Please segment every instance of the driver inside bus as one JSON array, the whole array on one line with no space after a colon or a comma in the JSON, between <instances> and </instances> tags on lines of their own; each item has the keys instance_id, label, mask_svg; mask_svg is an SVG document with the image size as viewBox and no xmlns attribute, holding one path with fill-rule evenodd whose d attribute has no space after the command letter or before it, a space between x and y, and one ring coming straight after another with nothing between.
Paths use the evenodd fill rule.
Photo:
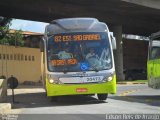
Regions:
<instances>
[{"instance_id":1,"label":"driver inside bus","mask_svg":"<svg viewBox=\"0 0 160 120\"><path fill-rule=\"evenodd\" d=\"M95 58L99 59L98 55L96 54L94 48L90 48L89 52L86 56L86 58L87 60L94 57Z\"/></svg>"},{"instance_id":2,"label":"driver inside bus","mask_svg":"<svg viewBox=\"0 0 160 120\"><path fill-rule=\"evenodd\" d=\"M59 52L58 54L58 58L61 59L69 59L73 58L73 54L71 53L69 53L69 48L67 46L64 50Z\"/></svg>"}]
</instances>

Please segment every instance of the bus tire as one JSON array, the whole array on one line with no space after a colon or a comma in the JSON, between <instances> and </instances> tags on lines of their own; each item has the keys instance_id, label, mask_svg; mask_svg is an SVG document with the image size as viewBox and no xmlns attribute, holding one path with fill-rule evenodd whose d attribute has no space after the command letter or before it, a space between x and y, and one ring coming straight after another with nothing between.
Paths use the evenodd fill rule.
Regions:
<instances>
[{"instance_id":1,"label":"bus tire","mask_svg":"<svg viewBox=\"0 0 160 120\"><path fill-rule=\"evenodd\" d=\"M51 98L50 96L50 101L53 102L57 102L58 101L58 97L56 96L52 96Z\"/></svg>"},{"instance_id":2,"label":"bus tire","mask_svg":"<svg viewBox=\"0 0 160 120\"><path fill-rule=\"evenodd\" d=\"M108 94L97 94L98 99L101 100L106 100L108 96Z\"/></svg>"}]
</instances>

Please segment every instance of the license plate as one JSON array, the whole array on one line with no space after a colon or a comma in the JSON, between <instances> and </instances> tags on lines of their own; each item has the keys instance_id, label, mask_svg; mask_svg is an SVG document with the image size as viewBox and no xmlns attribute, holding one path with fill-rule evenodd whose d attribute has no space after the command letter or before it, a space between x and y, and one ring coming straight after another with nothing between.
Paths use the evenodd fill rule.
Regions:
<instances>
[{"instance_id":1,"label":"license plate","mask_svg":"<svg viewBox=\"0 0 160 120\"><path fill-rule=\"evenodd\" d=\"M78 88L77 87L76 92L87 92L89 90L86 88Z\"/></svg>"},{"instance_id":2,"label":"license plate","mask_svg":"<svg viewBox=\"0 0 160 120\"><path fill-rule=\"evenodd\" d=\"M92 77L86 77L82 80L85 82L99 82L103 80L103 76L94 76Z\"/></svg>"}]
</instances>

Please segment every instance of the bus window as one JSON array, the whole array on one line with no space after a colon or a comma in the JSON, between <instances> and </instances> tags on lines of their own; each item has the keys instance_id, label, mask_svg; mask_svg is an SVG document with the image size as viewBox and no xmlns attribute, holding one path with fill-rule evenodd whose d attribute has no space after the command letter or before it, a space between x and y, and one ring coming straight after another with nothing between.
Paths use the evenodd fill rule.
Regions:
<instances>
[{"instance_id":1,"label":"bus window","mask_svg":"<svg viewBox=\"0 0 160 120\"><path fill-rule=\"evenodd\" d=\"M153 47L151 51L151 59L160 59L160 47Z\"/></svg>"}]
</instances>

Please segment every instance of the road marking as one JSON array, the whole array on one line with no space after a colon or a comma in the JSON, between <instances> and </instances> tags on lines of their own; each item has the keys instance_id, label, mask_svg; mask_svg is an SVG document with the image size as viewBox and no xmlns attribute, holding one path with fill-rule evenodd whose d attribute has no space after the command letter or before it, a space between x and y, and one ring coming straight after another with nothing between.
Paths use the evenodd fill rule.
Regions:
<instances>
[{"instance_id":1,"label":"road marking","mask_svg":"<svg viewBox=\"0 0 160 120\"><path fill-rule=\"evenodd\" d=\"M135 92L139 90L138 89L136 90L129 90L122 93L117 96L126 96L127 95Z\"/></svg>"},{"instance_id":2,"label":"road marking","mask_svg":"<svg viewBox=\"0 0 160 120\"><path fill-rule=\"evenodd\" d=\"M125 99L132 101L136 101L134 100L144 103L148 103L154 105L159 106L160 104L159 100L147 99L143 99L133 98L129 96L126 95L136 92L141 90L139 89L135 89L137 90L131 90L125 91L122 93L117 96L119 96L124 97L125 95ZM144 88L143 90L145 90Z\"/></svg>"}]
</instances>

